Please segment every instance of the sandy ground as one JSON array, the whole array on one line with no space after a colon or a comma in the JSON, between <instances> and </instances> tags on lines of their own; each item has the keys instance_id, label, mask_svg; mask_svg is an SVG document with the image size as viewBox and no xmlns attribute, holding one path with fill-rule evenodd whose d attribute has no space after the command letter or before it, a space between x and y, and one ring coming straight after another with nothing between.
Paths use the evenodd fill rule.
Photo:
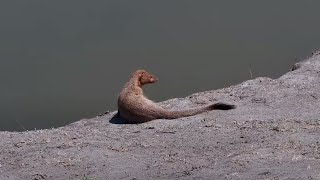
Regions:
<instances>
[{"instance_id":1,"label":"sandy ground","mask_svg":"<svg viewBox=\"0 0 320 180\"><path fill-rule=\"evenodd\" d=\"M191 117L172 120L157 120L142 124L123 124L121 120L117 119L110 121L115 112L91 119L85 119L64 127L55 129L24 132L0 132L0 179L8 180L15 179L32 179L36 180L49 179L80 179L84 180L121 179L133 180L146 179L280 179L320 179L320 54L315 52L312 57L295 65L294 70L275 80L268 78L256 78L228 88L198 93L185 98L173 99L161 103L164 107L178 109L187 108L220 101L236 104L238 109L227 111L214 111Z\"/></svg>"}]
</instances>

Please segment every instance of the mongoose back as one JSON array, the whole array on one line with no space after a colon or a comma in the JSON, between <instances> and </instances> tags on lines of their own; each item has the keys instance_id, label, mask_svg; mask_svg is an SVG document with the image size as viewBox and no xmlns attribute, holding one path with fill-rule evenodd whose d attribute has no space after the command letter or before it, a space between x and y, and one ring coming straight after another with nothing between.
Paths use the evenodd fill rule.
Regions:
<instances>
[{"instance_id":1,"label":"mongoose back","mask_svg":"<svg viewBox=\"0 0 320 180\"><path fill-rule=\"evenodd\" d=\"M136 70L132 75L129 81L125 85L122 90L118 98L118 116L126 120L131 123L141 123L149 121L156 119L174 119L182 117L191 116L205 112L213 110L225 110L234 109L236 106L222 103L217 103L202 107L189 109L180 111L173 111L165 109L161 107L152 101L146 98L143 94L142 85L149 84L158 81L152 74L144 70Z\"/></svg>"}]
</instances>

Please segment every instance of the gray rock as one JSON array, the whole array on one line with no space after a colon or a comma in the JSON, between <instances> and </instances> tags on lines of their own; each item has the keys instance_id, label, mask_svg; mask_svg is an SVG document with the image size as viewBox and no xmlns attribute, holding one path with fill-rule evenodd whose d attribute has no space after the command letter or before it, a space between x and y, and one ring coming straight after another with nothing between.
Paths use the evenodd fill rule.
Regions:
<instances>
[{"instance_id":1,"label":"gray rock","mask_svg":"<svg viewBox=\"0 0 320 180\"><path fill-rule=\"evenodd\" d=\"M260 77L226 88L194 94L189 97L169 100L160 104L168 108L181 109L219 101L226 102L237 105L237 109L229 111L213 111L196 116L172 120L156 120L141 124L123 124L110 121L115 112L91 119L84 119L64 127L54 129L23 132L0 132L0 179L128 179L320 179L320 56L318 52L311 57L296 64L292 71L277 79L264 78Z\"/></svg>"}]
</instances>

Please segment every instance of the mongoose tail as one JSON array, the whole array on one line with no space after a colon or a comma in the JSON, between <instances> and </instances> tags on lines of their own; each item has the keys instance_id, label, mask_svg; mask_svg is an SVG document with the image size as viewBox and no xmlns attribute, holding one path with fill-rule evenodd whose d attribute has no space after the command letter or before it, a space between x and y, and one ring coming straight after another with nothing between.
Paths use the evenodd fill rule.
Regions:
<instances>
[{"instance_id":1,"label":"mongoose tail","mask_svg":"<svg viewBox=\"0 0 320 180\"><path fill-rule=\"evenodd\" d=\"M220 103L216 103L208 106L210 110L228 110L235 109L236 107L236 105L234 105L218 102Z\"/></svg>"},{"instance_id":2,"label":"mongoose tail","mask_svg":"<svg viewBox=\"0 0 320 180\"><path fill-rule=\"evenodd\" d=\"M224 103L221 103L221 102L219 103L211 104L211 105L203 107L190 109L179 111L167 111L167 113L166 117L163 118L168 119L174 119L184 117L191 116L199 114L213 110L228 110L237 108L235 107L237 106L228 104Z\"/></svg>"}]
</instances>

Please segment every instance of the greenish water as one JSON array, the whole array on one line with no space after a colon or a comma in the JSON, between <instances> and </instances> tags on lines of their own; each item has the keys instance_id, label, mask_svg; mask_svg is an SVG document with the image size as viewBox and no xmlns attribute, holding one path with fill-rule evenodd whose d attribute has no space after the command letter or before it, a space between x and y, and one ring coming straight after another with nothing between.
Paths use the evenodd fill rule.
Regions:
<instances>
[{"instance_id":1,"label":"greenish water","mask_svg":"<svg viewBox=\"0 0 320 180\"><path fill-rule=\"evenodd\" d=\"M147 87L147 96L159 102L174 97L183 97L195 92L220 88L238 83L251 78L250 69L253 77L264 76L276 78L289 70L294 62L310 55L312 51L320 48L320 26L318 22L320 1L301 0L265 1L193 1L189 0L179 1L88 1L84 0L70 1L12 1L0 1L0 130L21 131L25 129L38 129L62 126L80 119L92 117L107 110L115 110L117 95L134 70L144 68L158 76L160 80L157 84Z\"/></svg>"}]
</instances>

